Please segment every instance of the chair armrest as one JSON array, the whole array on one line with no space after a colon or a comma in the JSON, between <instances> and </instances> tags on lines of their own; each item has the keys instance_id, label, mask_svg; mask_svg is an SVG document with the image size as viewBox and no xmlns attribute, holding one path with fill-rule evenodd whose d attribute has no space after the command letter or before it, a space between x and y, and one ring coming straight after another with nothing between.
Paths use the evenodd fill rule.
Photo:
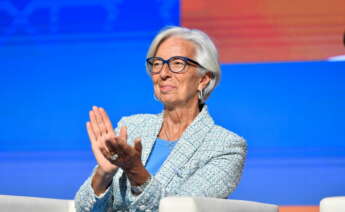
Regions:
<instances>
[{"instance_id":1,"label":"chair armrest","mask_svg":"<svg viewBox=\"0 0 345 212\"><path fill-rule=\"evenodd\" d=\"M224 212L234 211L239 212L278 212L278 206L276 205L269 204L257 202L240 200L232 200L212 198L194 197L168 197L160 200L159 212L177 212L175 211L184 212L207 212L211 211Z\"/></svg>"},{"instance_id":2,"label":"chair armrest","mask_svg":"<svg viewBox=\"0 0 345 212\"><path fill-rule=\"evenodd\" d=\"M340 196L336 197L329 197L325 198L320 201L320 212L343 212L345 209L345 196Z\"/></svg>"},{"instance_id":3,"label":"chair armrest","mask_svg":"<svg viewBox=\"0 0 345 212\"><path fill-rule=\"evenodd\" d=\"M2 212L24 212L22 211L29 212L48 212L46 211L53 212L75 212L74 205L74 201L72 200L53 199L49 198L28 197L24 196L1 195L0 196L0 207Z\"/></svg>"}]
</instances>

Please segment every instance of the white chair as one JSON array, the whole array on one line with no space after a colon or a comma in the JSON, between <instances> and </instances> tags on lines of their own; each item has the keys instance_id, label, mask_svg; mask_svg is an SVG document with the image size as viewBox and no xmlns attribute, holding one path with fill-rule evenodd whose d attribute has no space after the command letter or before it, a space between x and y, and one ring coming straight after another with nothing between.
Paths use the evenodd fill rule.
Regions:
<instances>
[{"instance_id":1,"label":"white chair","mask_svg":"<svg viewBox=\"0 0 345 212\"><path fill-rule=\"evenodd\" d=\"M74 204L74 200L66 200L58 199L44 198L30 197L22 196L0 195L0 211L3 212L75 212Z\"/></svg>"},{"instance_id":2,"label":"white chair","mask_svg":"<svg viewBox=\"0 0 345 212\"><path fill-rule=\"evenodd\" d=\"M329 197L325 198L320 201L320 212L344 212L345 210L345 196L340 196L336 197Z\"/></svg>"},{"instance_id":3,"label":"white chair","mask_svg":"<svg viewBox=\"0 0 345 212\"><path fill-rule=\"evenodd\" d=\"M159 212L214 212L274 212L278 212L278 206L276 205L269 204L250 201L238 200L232 200L211 198L193 197L168 197L160 200Z\"/></svg>"},{"instance_id":4,"label":"white chair","mask_svg":"<svg viewBox=\"0 0 345 212\"><path fill-rule=\"evenodd\" d=\"M278 206L274 205L256 202L239 200L229 200L212 198L172 197L168 197L161 200L159 208L159 212L231 212L278 212ZM0 195L0 211L3 212L69 212L75 212L74 204L74 200L68 200L45 198L30 197L22 196Z\"/></svg>"}]
</instances>

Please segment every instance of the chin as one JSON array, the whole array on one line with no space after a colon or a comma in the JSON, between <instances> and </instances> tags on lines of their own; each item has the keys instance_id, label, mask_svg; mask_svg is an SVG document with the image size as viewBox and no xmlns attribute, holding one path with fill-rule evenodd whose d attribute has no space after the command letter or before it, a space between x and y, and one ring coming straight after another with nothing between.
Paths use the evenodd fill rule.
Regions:
<instances>
[{"instance_id":1,"label":"chin","mask_svg":"<svg viewBox=\"0 0 345 212\"><path fill-rule=\"evenodd\" d=\"M170 102L175 100L176 98L176 94L170 93L165 93L161 92L157 95L156 96L157 98L164 102Z\"/></svg>"},{"instance_id":2,"label":"chin","mask_svg":"<svg viewBox=\"0 0 345 212\"><path fill-rule=\"evenodd\" d=\"M163 105L168 106L173 106L177 104L178 104L178 100L177 102L176 99L169 95L164 95L160 96L159 100Z\"/></svg>"},{"instance_id":3,"label":"chin","mask_svg":"<svg viewBox=\"0 0 345 212\"><path fill-rule=\"evenodd\" d=\"M176 100L169 98L164 97L160 98L160 101L165 105L172 105L176 104Z\"/></svg>"}]
</instances>

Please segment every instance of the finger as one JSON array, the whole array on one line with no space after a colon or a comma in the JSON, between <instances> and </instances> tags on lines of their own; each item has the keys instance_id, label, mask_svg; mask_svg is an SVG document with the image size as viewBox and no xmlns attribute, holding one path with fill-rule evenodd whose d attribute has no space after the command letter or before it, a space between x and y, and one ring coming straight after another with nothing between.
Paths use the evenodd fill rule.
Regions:
<instances>
[{"instance_id":1,"label":"finger","mask_svg":"<svg viewBox=\"0 0 345 212\"><path fill-rule=\"evenodd\" d=\"M127 155L128 153L128 149L123 145L128 145L120 141L120 139L117 135L117 138L116 136L114 140L116 141L113 144L114 147L119 155L119 156L123 157Z\"/></svg>"},{"instance_id":2,"label":"finger","mask_svg":"<svg viewBox=\"0 0 345 212\"><path fill-rule=\"evenodd\" d=\"M90 119L90 124L92 128L94 133L95 139L98 139L100 135L100 132L96 119L95 113L92 109L89 113Z\"/></svg>"},{"instance_id":3,"label":"finger","mask_svg":"<svg viewBox=\"0 0 345 212\"><path fill-rule=\"evenodd\" d=\"M86 122L86 126L89 138L90 139L91 143L95 143L96 141L96 136L95 138L94 132L90 123L91 122Z\"/></svg>"},{"instance_id":4,"label":"finger","mask_svg":"<svg viewBox=\"0 0 345 212\"><path fill-rule=\"evenodd\" d=\"M117 146L116 147L118 150L123 156L128 155L130 155L132 152L132 148L127 142L127 128L128 127L124 126L120 128L119 136L116 137L117 142Z\"/></svg>"},{"instance_id":5,"label":"finger","mask_svg":"<svg viewBox=\"0 0 345 212\"><path fill-rule=\"evenodd\" d=\"M102 135L106 134L106 132L103 122L102 117L101 115L98 107L94 106L93 108L94 110L96 122L98 126L100 133L100 135Z\"/></svg>"},{"instance_id":6,"label":"finger","mask_svg":"<svg viewBox=\"0 0 345 212\"><path fill-rule=\"evenodd\" d=\"M102 108L100 108L100 112L103 120L103 122L108 133L113 133L115 136L114 130L108 115L107 115L106 111Z\"/></svg>"},{"instance_id":7,"label":"finger","mask_svg":"<svg viewBox=\"0 0 345 212\"><path fill-rule=\"evenodd\" d=\"M118 136L116 137L112 137L108 136L110 137L104 140L106 141L104 143L106 147L111 154L117 154L121 157L125 156L126 154L124 148L119 144L119 140Z\"/></svg>"},{"instance_id":8,"label":"finger","mask_svg":"<svg viewBox=\"0 0 345 212\"><path fill-rule=\"evenodd\" d=\"M113 154L118 153L117 148L115 146L115 139L106 139L105 144L105 145L107 148L109 152Z\"/></svg>"},{"instance_id":9,"label":"finger","mask_svg":"<svg viewBox=\"0 0 345 212\"><path fill-rule=\"evenodd\" d=\"M134 149L135 147L136 151L140 152L139 153L141 157L142 150L142 146L141 139L140 138L136 138L134 142Z\"/></svg>"},{"instance_id":10,"label":"finger","mask_svg":"<svg viewBox=\"0 0 345 212\"><path fill-rule=\"evenodd\" d=\"M103 116L103 113L101 108L98 108L98 116L100 120L99 119L100 123L100 127L102 132L102 134L108 134L106 133L110 132L112 131L108 131L108 129L106 125L105 120Z\"/></svg>"},{"instance_id":11,"label":"finger","mask_svg":"<svg viewBox=\"0 0 345 212\"><path fill-rule=\"evenodd\" d=\"M127 143L127 128L128 127L124 126L122 127L121 127L119 135L119 137L121 141L122 142Z\"/></svg>"},{"instance_id":12,"label":"finger","mask_svg":"<svg viewBox=\"0 0 345 212\"><path fill-rule=\"evenodd\" d=\"M112 154L105 149L106 148L101 147L99 148L104 157L111 161L111 158Z\"/></svg>"},{"instance_id":13,"label":"finger","mask_svg":"<svg viewBox=\"0 0 345 212\"><path fill-rule=\"evenodd\" d=\"M111 153L111 151L106 145L106 139L104 138L100 139L99 139L97 143L98 147L98 148L102 149L100 148L105 149L103 150L109 154Z\"/></svg>"}]
</instances>

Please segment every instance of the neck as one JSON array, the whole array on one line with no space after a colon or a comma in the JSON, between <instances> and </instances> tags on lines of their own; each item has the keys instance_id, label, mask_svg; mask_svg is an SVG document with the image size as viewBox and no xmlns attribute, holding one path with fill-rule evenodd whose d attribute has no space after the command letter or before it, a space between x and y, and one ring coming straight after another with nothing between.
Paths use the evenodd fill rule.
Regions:
<instances>
[{"instance_id":1,"label":"neck","mask_svg":"<svg viewBox=\"0 0 345 212\"><path fill-rule=\"evenodd\" d=\"M159 136L160 138L171 141L175 141L179 139L185 130L191 123L199 113L200 112L198 103L191 104L187 104L189 103L181 105L172 107L165 106L164 111L163 123Z\"/></svg>"}]
</instances>

